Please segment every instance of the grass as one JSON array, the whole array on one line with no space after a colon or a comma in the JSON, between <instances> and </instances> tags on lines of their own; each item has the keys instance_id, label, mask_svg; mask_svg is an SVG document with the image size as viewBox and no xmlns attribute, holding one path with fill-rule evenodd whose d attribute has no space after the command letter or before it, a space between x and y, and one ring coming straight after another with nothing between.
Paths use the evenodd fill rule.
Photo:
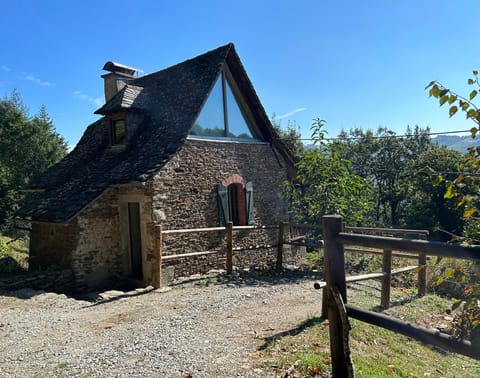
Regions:
<instances>
[{"instance_id":1,"label":"grass","mask_svg":"<svg viewBox=\"0 0 480 378\"><path fill-rule=\"evenodd\" d=\"M463 356L440 351L393 332L352 319L351 320L350 344L356 377L480 377L480 362ZM266 340L263 346L258 352L259 365L266 370L275 370L279 376L295 363L299 365L296 370L295 377L322 377L331 374L328 322L314 315L309 315L303 322L293 329L274 336ZM393 296L398 298L402 295L406 298L401 306L394 306L385 312L392 316L424 326L431 327L443 322L446 315L445 311L452 303L448 300L431 294L421 298L412 296L412 291L393 289ZM379 294L373 284L366 286L358 284L349 288L349 302L367 309L375 308L379 302Z\"/></svg>"},{"instance_id":2,"label":"grass","mask_svg":"<svg viewBox=\"0 0 480 378\"><path fill-rule=\"evenodd\" d=\"M26 242L22 240L17 240L13 241L11 238L4 236L0 235L0 273L18 273L26 271L28 268L28 259L29 253L28 246Z\"/></svg>"}]
</instances>

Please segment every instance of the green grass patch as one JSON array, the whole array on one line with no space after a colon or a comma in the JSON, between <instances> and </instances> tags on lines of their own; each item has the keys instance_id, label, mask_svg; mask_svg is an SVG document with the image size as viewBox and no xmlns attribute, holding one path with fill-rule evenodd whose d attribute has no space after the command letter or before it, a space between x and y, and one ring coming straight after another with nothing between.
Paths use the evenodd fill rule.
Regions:
<instances>
[{"instance_id":1,"label":"green grass patch","mask_svg":"<svg viewBox=\"0 0 480 378\"><path fill-rule=\"evenodd\" d=\"M20 273L28 270L28 245L25 241L21 240L17 240L13 241L11 238L4 236L0 235L0 273Z\"/></svg>"},{"instance_id":2,"label":"green grass patch","mask_svg":"<svg viewBox=\"0 0 480 378\"><path fill-rule=\"evenodd\" d=\"M372 325L351 319L350 344L356 377L462 377L471 378L480 376L480 362L463 356L444 352L422 344L412 339ZM331 374L330 362L329 331L327 323L317 316L310 315L301 323L292 329L273 336L266 340L264 346L258 351L259 363L266 370L274 370L280 375L297 362L296 377L322 377ZM445 321L446 309L452 304L449 300L433 295L428 295L421 298L409 295L401 305L392 306L386 313L391 316L426 327L434 327ZM379 304L379 292L377 297L375 288L349 289L349 302L370 310ZM405 290L393 289L392 294L399 297L405 294Z\"/></svg>"}]
</instances>

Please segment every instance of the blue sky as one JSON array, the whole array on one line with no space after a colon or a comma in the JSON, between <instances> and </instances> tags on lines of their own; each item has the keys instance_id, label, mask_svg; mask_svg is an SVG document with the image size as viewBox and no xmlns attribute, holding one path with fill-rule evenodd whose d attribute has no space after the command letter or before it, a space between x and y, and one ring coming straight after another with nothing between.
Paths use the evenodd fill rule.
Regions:
<instances>
[{"instance_id":1,"label":"blue sky","mask_svg":"<svg viewBox=\"0 0 480 378\"><path fill-rule=\"evenodd\" d=\"M462 93L468 93L466 82L473 69L480 69L480 51L477 44L480 31L480 0L445 1L441 0L299 1L232 1L187 0L163 1L123 1L7 0L2 3L0 66L0 96L8 95L16 87L32 115L44 104L59 133L72 145L78 141L87 125L99 118L92 113L103 103L102 67L106 61L111 60L143 69L147 73L152 73L232 41L269 116L275 113L282 126L294 121L300 128L304 137L309 137L312 120L317 117L327 120L326 128L332 138L341 130L356 127L376 129L380 124L403 134L407 125L429 126L433 132L468 129L472 126L460 114L452 119L448 118L447 109L441 109L423 88L432 80L436 79Z\"/></svg>"}]
</instances>

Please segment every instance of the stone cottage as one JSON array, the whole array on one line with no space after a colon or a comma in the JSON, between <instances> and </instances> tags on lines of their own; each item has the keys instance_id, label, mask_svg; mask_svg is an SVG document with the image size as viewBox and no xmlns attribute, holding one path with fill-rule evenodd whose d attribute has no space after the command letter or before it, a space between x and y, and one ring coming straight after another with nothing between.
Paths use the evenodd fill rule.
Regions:
<instances>
[{"instance_id":1,"label":"stone cottage","mask_svg":"<svg viewBox=\"0 0 480 378\"><path fill-rule=\"evenodd\" d=\"M77 287L93 288L105 285L111 280L131 277L146 284L152 281L152 273L155 257L154 226L160 224L166 229L213 227L232 221L234 225L275 224L286 219L287 213L281 193L282 183L295 175L292 157L276 134L258 98L233 45L229 44L152 74L138 76L138 69L107 61L104 68L105 105L95 112L103 117L90 125L72 152L31 184L29 198L16 215L31 222L30 245L30 263L32 267L58 266L72 269ZM165 238L165 254L216 249L221 250L223 233ZM203 271L223 264L221 254L215 256L184 259L163 266L170 277ZM236 233L236 245L265 245L275 243L276 232L246 230ZM275 254L267 249L235 253L235 265L266 264Z\"/></svg>"}]
</instances>

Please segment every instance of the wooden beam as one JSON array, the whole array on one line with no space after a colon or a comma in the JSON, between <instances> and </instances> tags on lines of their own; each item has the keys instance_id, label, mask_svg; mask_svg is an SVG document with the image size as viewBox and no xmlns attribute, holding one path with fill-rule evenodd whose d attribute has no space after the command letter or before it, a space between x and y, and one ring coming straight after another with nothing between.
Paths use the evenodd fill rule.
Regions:
<instances>
[{"instance_id":1,"label":"wooden beam","mask_svg":"<svg viewBox=\"0 0 480 378\"><path fill-rule=\"evenodd\" d=\"M187 229L167 230L162 231L164 235L171 234L182 234L189 233L204 232L225 231L227 227L213 227L209 228L201 228Z\"/></svg>"},{"instance_id":2,"label":"wooden beam","mask_svg":"<svg viewBox=\"0 0 480 378\"><path fill-rule=\"evenodd\" d=\"M382 260L382 271L384 274L381 281L381 306L385 309L389 308L390 298L391 281L392 273L392 250L384 250Z\"/></svg>"},{"instance_id":3,"label":"wooden beam","mask_svg":"<svg viewBox=\"0 0 480 378\"><path fill-rule=\"evenodd\" d=\"M418 266L408 266L406 267L398 268L391 271L391 274L394 275L395 275L407 272L414 270L418 268Z\"/></svg>"},{"instance_id":4,"label":"wooden beam","mask_svg":"<svg viewBox=\"0 0 480 378\"><path fill-rule=\"evenodd\" d=\"M280 222L278 228L278 235L277 250L276 269L280 271L283 267L283 255L284 235L285 224L282 222Z\"/></svg>"},{"instance_id":5,"label":"wooden beam","mask_svg":"<svg viewBox=\"0 0 480 378\"><path fill-rule=\"evenodd\" d=\"M454 336L443 333L436 329L429 329L396 319L387 316L382 314L364 310L355 306L346 304L347 315L358 320L387 329L415 339L423 343L438 347L451 352L460 354L471 357L478 360L480 359L480 348L472 346L471 342L466 340L458 339Z\"/></svg>"},{"instance_id":6,"label":"wooden beam","mask_svg":"<svg viewBox=\"0 0 480 378\"><path fill-rule=\"evenodd\" d=\"M171 234L181 234L201 232L211 232L226 231L226 227L206 227L204 228L178 229L164 230L163 233L164 235ZM275 229L279 226L275 225L256 225L252 226L233 226L233 231L249 230L262 229Z\"/></svg>"},{"instance_id":7,"label":"wooden beam","mask_svg":"<svg viewBox=\"0 0 480 378\"><path fill-rule=\"evenodd\" d=\"M226 245L226 268L227 274L232 274L233 270L233 223L228 221L227 226Z\"/></svg>"},{"instance_id":8,"label":"wooden beam","mask_svg":"<svg viewBox=\"0 0 480 378\"><path fill-rule=\"evenodd\" d=\"M325 244L324 251L324 274L327 282L327 286L324 290L324 297L326 290L327 300L327 312L329 323L330 346L332 373L333 377L350 377L349 361L351 365L351 357L349 353L348 340L348 329L342 321L341 309L336 305L335 294L337 293L343 303L347 303L346 291L345 266L343 245L338 236L343 227L342 221L342 217L337 215L328 215L322 217L323 235Z\"/></svg>"},{"instance_id":9,"label":"wooden beam","mask_svg":"<svg viewBox=\"0 0 480 378\"><path fill-rule=\"evenodd\" d=\"M162 260L164 261L168 261L182 258L193 257L204 256L209 255L222 253L222 251L205 251L201 252L194 252L190 253L178 254L162 256Z\"/></svg>"},{"instance_id":10,"label":"wooden beam","mask_svg":"<svg viewBox=\"0 0 480 378\"><path fill-rule=\"evenodd\" d=\"M361 232L370 232L390 234L397 234L395 235L401 234L406 235L404 234L423 235L429 235L429 231L427 230L402 229L379 228L363 227L357 227L345 226L345 230L346 232L351 231L356 232L354 231Z\"/></svg>"},{"instance_id":11,"label":"wooden beam","mask_svg":"<svg viewBox=\"0 0 480 378\"><path fill-rule=\"evenodd\" d=\"M423 253L420 253L418 259L418 263L421 268L418 272L418 278L417 282L418 286L418 292L419 296L423 296L426 295L427 279L426 262L427 264L427 255ZM426 236L423 236L422 239L426 239Z\"/></svg>"},{"instance_id":12,"label":"wooden beam","mask_svg":"<svg viewBox=\"0 0 480 378\"><path fill-rule=\"evenodd\" d=\"M316 243L300 242L294 242L286 241L282 244L297 246L305 246L309 247L318 248L320 249L324 247L324 245L323 241L320 241Z\"/></svg>"},{"instance_id":13,"label":"wooden beam","mask_svg":"<svg viewBox=\"0 0 480 378\"><path fill-rule=\"evenodd\" d=\"M153 272L152 283L155 288L162 288L162 249L163 245L162 238L162 226L161 224L154 227L154 231L155 259L153 266Z\"/></svg>"},{"instance_id":14,"label":"wooden beam","mask_svg":"<svg viewBox=\"0 0 480 378\"><path fill-rule=\"evenodd\" d=\"M480 246L462 246L445 243L422 240L412 240L397 238L368 235L345 233L339 233L339 238L344 244L351 245L358 245L368 247L384 249L406 251L424 253L428 255L445 257L480 260Z\"/></svg>"},{"instance_id":15,"label":"wooden beam","mask_svg":"<svg viewBox=\"0 0 480 378\"><path fill-rule=\"evenodd\" d=\"M294 242L300 240L302 240L306 238L306 235L302 235L294 237L288 239L287 241L290 242Z\"/></svg>"},{"instance_id":16,"label":"wooden beam","mask_svg":"<svg viewBox=\"0 0 480 378\"><path fill-rule=\"evenodd\" d=\"M360 249L345 248L345 253L361 253L379 255L383 255L383 251L378 250L374 250ZM410 254L406 253L392 252L392 256L397 257L399 257L409 259L413 259L417 260L420 256L417 254Z\"/></svg>"},{"instance_id":17,"label":"wooden beam","mask_svg":"<svg viewBox=\"0 0 480 378\"><path fill-rule=\"evenodd\" d=\"M385 277L386 273L384 272L381 272L377 273L372 273L360 275L351 276L347 276L346 278L346 282L350 283L351 282L355 282L367 280L371 279L375 279Z\"/></svg>"}]
</instances>

